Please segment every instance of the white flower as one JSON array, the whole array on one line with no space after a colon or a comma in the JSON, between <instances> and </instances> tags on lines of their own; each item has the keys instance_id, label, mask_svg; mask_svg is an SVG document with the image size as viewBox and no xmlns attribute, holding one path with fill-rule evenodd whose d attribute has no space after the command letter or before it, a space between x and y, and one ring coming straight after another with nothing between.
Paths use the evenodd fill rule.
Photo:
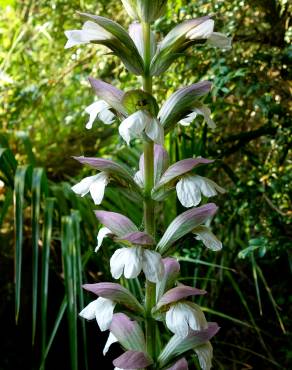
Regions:
<instances>
[{"instance_id":1,"label":"white flower","mask_svg":"<svg viewBox=\"0 0 292 370\"><path fill-rule=\"evenodd\" d=\"M102 100L98 100L100 101L95 102L89 106L85 109L85 112L89 114L90 116L89 120L86 126L87 129L91 129L94 122L97 117L105 124L110 124L114 121L115 117L115 115L109 110L110 106L104 101Z\"/></svg>"},{"instance_id":2,"label":"white flower","mask_svg":"<svg viewBox=\"0 0 292 370\"><path fill-rule=\"evenodd\" d=\"M208 327L206 319L202 311L199 306L191 302L177 302L172 304L166 314L166 324L169 330L181 337L186 337L189 333L190 329L194 330L194 331L206 329Z\"/></svg>"},{"instance_id":3,"label":"white flower","mask_svg":"<svg viewBox=\"0 0 292 370\"><path fill-rule=\"evenodd\" d=\"M219 193L223 193L226 191L218 185L213 181L207 178L197 175L184 175L176 185L176 190L178 198L184 207L188 207L197 206L201 201L201 194L207 197L211 197L217 195L219 191Z\"/></svg>"},{"instance_id":4,"label":"white flower","mask_svg":"<svg viewBox=\"0 0 292 370\"><path fill-rule=\"evenodd\" d=\"M104 196L105 188L109 181L108 175L104 172L100 172L99 174L92 176L87 177L81 180L78 184L74 185L71 189L77 194L82 196L82 197L89 193L90 192L92 198L95 204L97 205L101 204L102 201Z\"/></svg>"},{"instance_id":5,"label":"white flower","mask_svg":"<svg viewBox=\"0 0 292 370\"><path fill-rule=\"evenodd\" d=\"M222 243L211 231L207 226L202 225L193 229L192 233L197 234L196 239L202 241L206 247L214 251L218 251L222 249Z\"/></svg>"},{"instance_id":6,"label":"white flower","mask_svg":"<svg viewBox=\"0 0 292 370\"><path fill-rule=\"evenodd\" d=\"M108 299L107 299L100 297L95 300L87 305L79 314L82 317L88 320L91 320L96 319L98 325L101 331L105 331L105 330L109 329L113 317L113 313L116 303Z\"/></svg>"},{"instance_id":7,"label":"white flower","mask_svg":"<svg viewBox=\"0 0 292 370\"><path fill-rule=\"evenodd\" d=\"M109 349L112 344L118 342L118 340L110 331L107 341L103 350L103 355L105 356Z\"/></svg>"},{"instance_id":8,"label":"white flower","mask_svg":"<svg viewBox=\"0 0 292 370\"><path fill-rule=\"evenodd\" d=\"M211 110L206 106L203 105L199 107L193 109L193 112L188 115L184 118L178 122L180 124L184 126L189 126L197 116L198 115L202 115L204 118L208 126L213 129L216 128L216 125L210 116L211 114Z\"/></svg>"},{"instance_id":9,"label":"white flower","mask_svg":"<svg viewBox=\"0 0 292 370\"><path fill-rule=\"evenodd\" d=\"M143 111L139 110L131 115L122 122L119 127L119 132L122 137L126 142L129 146L131 139L142 137L142 133L145 132L148 137L158 144L163 144L164 140L164 132L162 126L157 119L152 117L147 113Z\"/></svg>"},{"instance_id":10,"label":"white flower","mask_svg":"<svg viewBox=\"0 0 292 370\"><path fill-rule=\"evenodd\" d=\"M124 274L125 278L129 279L132 278L136 278L140 273L143 270L147 279L152 282L157 282L161 279L163 275L164 269L161 256L159 253L143 248L139 246L134 247L122 248L115 251L110 261L111 273L114 278L118 279Z\"/></svg>"},{"instance_id":11,"label":"white flower","mask_svg":"<svg viewBox=\"0 0 292 370\"><path fill-rule=\"evenodd\" d=\"M201 369L204 370L210 370L212 366L213 350L213 348L210 342L209 341L199 346L196 346L194 349L196 353L197 354Z\"/></svg>"},{"instance_id":12,"label":"white flower","mask_svg":"<svg viewBox=\"0 0 292 370\"><path fill-rule=\"evenodd\" d=\"M97 237L97 245L95 249L95 252L97 252L100 248L102 244L103 240L107 235L112 234L111 230L105 227L101 227L99 231Z\"/></svg>"},{"instance_id":13,"label":"white flower","mask_svg":"<svg viewBox=\"0 0 292 370\"><path fill-rule=\"evenodd\" d=\"M67 49L80 44L84 44L88 43L92 41L103 41L111 39L111 34L105 30L97 24L91 21L88 21L83 24L82 30L73 30L65 31L65 34L68 40L65 46L65 49Z\"/></svg>"}]
</instances>

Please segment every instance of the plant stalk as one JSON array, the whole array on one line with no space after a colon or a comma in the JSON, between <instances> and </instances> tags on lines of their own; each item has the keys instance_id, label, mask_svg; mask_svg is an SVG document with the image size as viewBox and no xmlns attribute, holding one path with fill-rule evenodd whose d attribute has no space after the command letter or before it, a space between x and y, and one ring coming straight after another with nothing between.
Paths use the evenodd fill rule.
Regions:
<instances>
[{"instance_id":1,"label":"plant stalk","mask_svg":"<svg viewBox=\"0 0 292 370\"><path fill-rule=\"evenodd\" d=\"M154 237L155 237L155 227L154 206L154 202L151 197L151 191L154 185L154 142L146 139L144 142L144 223L145 231ZM146 329L146 342L148 354L155 360L156 356L156 345L155 347L156 339L156 324L151 315L151 310L155 304L156 294L156 284L146 280L145 305L146 317L146 321L145 325ZM150 50L150 23L143 23L144 54L144 59L145 67L143 79L143 90L150 94L152 93L152 78L149 74L150 63L151 59Z\"/></svg>"}]
</instances>

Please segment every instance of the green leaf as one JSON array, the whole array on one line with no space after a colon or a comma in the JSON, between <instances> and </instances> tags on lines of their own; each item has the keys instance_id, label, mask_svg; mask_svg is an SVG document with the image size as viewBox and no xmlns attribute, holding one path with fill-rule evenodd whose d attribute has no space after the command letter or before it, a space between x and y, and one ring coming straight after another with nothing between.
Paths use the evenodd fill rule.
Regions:
<instances>
[{"instance_id":1,"label":"green leaf","mask_svg":"<svg viewBox=\"0 0 292 370\"><path fill-rule=\"evenodd\" d=\"M72 217L68 216L62 216L62 228L61 235L62 251L63 259L64 279L66 296L68 305L67 306L67 314L69 334L70 347L71 369L76 370L78 369L78 358L77 335L77 318L76 285L76 252L75 239L73 227L73 222Z\"/></svg>"},{"instance_id":2,"label":"green leaf","mask_svg":"<svg viewBox=\"0 0 292 370\"><path fill-rule=\"evenodd\" d=\"M45 173L43 168L34 168L32 175L32 201L31 205L32 213L32 274L32 344L34 344L35 339L37 316L38 288L38 271L39 259L38 257L40 233L40 222L41 200L41 193L43 187L44 194L47 195L47 183Z\"/></svg>"},{"instance_id":3,"label":"green leaf","mask_svg":"<svg viewBox=\"0 0 292 370\"><path fill-rule=\"evenodd\" d=\"M25 189L30 188L32 167L26 165L17 167L15 175L14 184L14 204L15 226L15 234L16 238L15 251L15 311L16 323L18 322L20 307L21 294L22 262L23 235L23 223L24 221L23 214L25 199Z\"/></svg>"},{"instance_id":4,"label":"green leaf","mask_svg":"<svg viewBox=\"0 0 292 370\"><path fill-rule=\"evenodd\" d=\"M0 171L5 175L6 179L5 179L7 184L13 188L14 186L14 178L17 165L17 162L12 152L9 148L0 148Z\"/></svg>"},{"instance_id":5,"label":"green leaf","mask_svg":"<svg viewBox=\"0 0 292 370\"><path fill-rule=\"evenodd\" d=\"M71 212L73 223L73 228L75 237L76 253L76 291L78 298L79 307L82 308L85 306L84 299L84 295L82 287L82 281L83 271L82 264L81 247L80 224L81 219L79 211L74 210ZM87 338L86 331L85 320L82 320L81 323L82 335L82 339L84 355L84 369L86 370L88 369L87 350Z\"/></svg>"},{"instance_id":6,"label":"green leaf","mask_svg":"<svg viewBox=\"0 0 292 370\"><path fill-rule=\"evenodd\" d=\"M47 317L48 295L49 271L50 249L52 236L53 216L55 198L46 198L44 208L45 212L44 216L43 237L42 262L41 288L40 290L41 312L41 352L42 364L43 362L45 365L47 338Z\"/></svg>"},{"instance_id":7,"label":"green leaf","mask_svg":"<svg viewBox=\"0 0 292 370\"><path fill-rule=\"evenodd\" d=\"M40 370L44 370L45 368L45 362L44 362L49 352L56 335L57 332L61 322L66 310L68 303L66 297L65 297L62 302L57 315L49 340L44 352L44 356L42 358L42 362L40 366Z\"/></svg>"}]
</instances>

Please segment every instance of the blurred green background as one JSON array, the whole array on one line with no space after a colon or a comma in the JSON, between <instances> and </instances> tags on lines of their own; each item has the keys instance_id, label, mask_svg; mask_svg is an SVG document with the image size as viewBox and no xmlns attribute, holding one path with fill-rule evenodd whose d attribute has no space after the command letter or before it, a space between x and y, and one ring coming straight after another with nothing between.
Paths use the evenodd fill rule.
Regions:
<instances>
[{"instance_id":1,"label":"blurred green background","mask_svg":"<svg viewBox=\"0 0 292 370\"><path fill-rule=\"evenodd\" d=\"M119 1L109 0L4 1L0 0L0 130L0 287L1 295L0 318L2 335L0 341L0 369L37 369L46 362L46 368L83 369L96 367L105 338L96 333L96 327L81 322L77 317L78 311L90 297L82 295L80 284L85 281L103 281L109 278L108 259L113 249L109 242L101 255L93 253L98 225L92 211L94 207L89 199L77 198L70 189L79 179L93 173L70 158L74 155L107 156L136 169L141 149L138 142L128 149L117 134L117 126L106 126L98 122L90 132L84 128L88 118L83 109L94 101L94 95L87 80L88 76L105 80L124 90L140 87L140 80L128 74L116 56L110 56L105 48L93 45L64 50L65 39L64 30L81 28L82 20L75 12L79 10L99 14L113 19L127 27L130 21ZM215 166L205 169L204 173L229 191L215 200L220 208L213 227L224 246L222 252L213 254L192 239L187 240L178 253L182 263L184 282L206 289L209 294L201 300L209 320L218 322L222 329L213 342L215 351L214 369L292 369L292 350L289 341L291 326L291 276L292 264L291 241L292 237L291 220L291 68L292 50L291 3L287 0L169 1L168 12L153 27L159 39L176 24L184 19L214 13L216 18L216 30L233 36L233 50L226 52L200 45L178 60L163 76L154 79L154 95L160 104L177 88L205 79L213 82L212 92L205 101L211 109L218 128L211 132L199 117L191 127L178 127L168 136L167 145L172 162L186 157L199 156L216 159ZM108 189L102 208L126 213L139 225L141 221L141 207L131 202L117 189ZM181 209L173 197L158 209L162 224L167 225ZM139 281L130 283L129 288L137 292ZM112 366L109 359L103 366L109 370ZM15 306L18 324L15 328Z\"/></svg>"}]
</instances>

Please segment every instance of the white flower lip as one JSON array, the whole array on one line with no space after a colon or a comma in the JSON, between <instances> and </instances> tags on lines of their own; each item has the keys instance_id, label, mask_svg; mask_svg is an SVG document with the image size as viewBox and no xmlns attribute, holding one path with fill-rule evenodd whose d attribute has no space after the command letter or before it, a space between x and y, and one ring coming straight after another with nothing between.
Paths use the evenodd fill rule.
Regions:
<instances>
[{"instance_id":1,"label":"white flower lip","mask_svg":"<svg viewBox=\"0 0 292 370\"><path fill-rule=\"evenodd\" d=\"M210 342L210 341L207 342L199 346L195 347L195 349L194 349L198 357L199 362L202 370L210 370L212 366L213 350L213 348Z\"/></svg>"},{"instance_id":2,"label":"white flower lip","mask_svg":"<svg viewBox=\"0 0 292 370\"><path fill-rule=\"evenodd\" d=\"M103 350L103 355L105 356L107 353L109 349L112 344L118 342L118 340L110 331L109 336Z\"/></svg>"},{"instance_id":3,"label":"white flower lip","mask_svg":"<svg viewBox=\"0 0 292 370\"><path fill-rule=\"evenodd\" d=\"M164 133L163 128L157 119L152 117L147 113L141 110L134 113L127 118L120 124L119 128L119 132L122 137L126 142L129 146L131 139L142 137L142 133L145 131L146 135L156 143L159 144L163 144L164 138Z\"/></svg>"},{"instance_id":4,"label":"white flower lip","mask_svg":"<svg viewBox=\"0 0 292 370\"><path fill-rule=\"evenodd\" d=\"M83 197L84 196L90 192L92 198L95 204L97 205L101 204L102 201L104 196L105 188L107 185L109 181L109 179L108 175L104 172L100 172L99 174L92 176L87 177L81 180L78 184L74 185L71 189L77 194L82 196Z\"/></svg>"},{"instance_id":5,"label":"white flower lip","mask_svg":"<svg viewBox=\"0 0 292 370\"><path fill-rule=\"evenodd\" d=\"M91 129L95 120L96 120L97 116L103 123L108 125L113 123L115 116L109 109L111 107L106 102L102 100L97 100L99 101L95 102L87 107L86 106L85 112L89 114L90 116L88 123L87 122L86 127L87 129Z\"/></svg>"},{"instance_id":6,"label":"white flower lip","mask_svg":"<svg viewBox=\"0 0 292 370\"><path fill-rule=\"evenodd\" d=\"M183 206L188 208L193 206L197 206L201 202L202 194L207 197L212 197L220 193L224 193L226 189L224 189L218 185L213 181L207 178L197 175L183 175L179 181L176 186L176 190L177 194L179 200Z\"/></svg>"},{"instance_id":7,"label":"white flower lip","mask_svg":"<svg viewBox=\"0 0 292 370\"><path fill-rule=\"evenodd\" d=\"M164 271L164 267L161 256L159 253L138 246L134 247L123 248L116 250L112 257L111 256L110 264L112 276L116 279L118 279L124 274L125 278L129 279L132 278L136 278L140 273L143 270L147 279L152 282L158 282L163 276Z\"/></svg>"},{"instance_id":8,"label":"white flower lip","mask_svg":"<svg viewBox=\"0 0 292 370\"><path fill-rule=\"evenodd\" d=\"M181 337L184 338L189 334L190 330L194 330L194 331L206 329L208 325L205 317L199 306L191 302L178 302L170 306L170 308L166 314L166 324L169 330Z\"/></svg>"},{"instance_id":9,"label":"white flower lip","mask_svg":"<svg viewBox=\"0 0 292 370\"><path fill-rule=\"evenodd\" d=\"M95 252L97 252L100 248L102 244L103 240L107 235L112 234L111 230L105 227L102 227L99 231L97 237L97 245L95 249Z\"/></svg>"},{"instance_id":10,"label":"white flower lip","mask_svg":"<svg viewBox=\"0 0 292 370\"><path fill-rule=\"evenodd\" d=\"M100 329L102 331L108 330L110 326L113 317L113 313L116 303L108 299L107 299L100 297L95 300L87 305L79 314L82 318L84 318L88 320L92 320L95 318Z\"/></svg>"},{"instance_id":11,"label":"white flower lip","mask_svg":"<svg viewBox=\"0 0 292 370\"><path fill-rule=\"evenodd\" d=\"M207 226L202 225L197 227L191 232L195 234L196 234L196 239L202 241L206 247L214 251L218 251L222 249L222 243L211 231Z\"/></svg>"},{"instance_id":12,"label":"white flower lip","mask_svg":"<svg viewBox=\"0 0 292 370\"><path fill-rule=\"evenodd\" d=\"M65 31L65 34L68 40L65 46L65 49L71 48L71 47L82 44L86 44L92 41L100 41L107 40L111 38L111 34L105 30L97 24L91 21L86 21L83 26L81 30L73 30Z\"/></svg>"}]
</instances>

